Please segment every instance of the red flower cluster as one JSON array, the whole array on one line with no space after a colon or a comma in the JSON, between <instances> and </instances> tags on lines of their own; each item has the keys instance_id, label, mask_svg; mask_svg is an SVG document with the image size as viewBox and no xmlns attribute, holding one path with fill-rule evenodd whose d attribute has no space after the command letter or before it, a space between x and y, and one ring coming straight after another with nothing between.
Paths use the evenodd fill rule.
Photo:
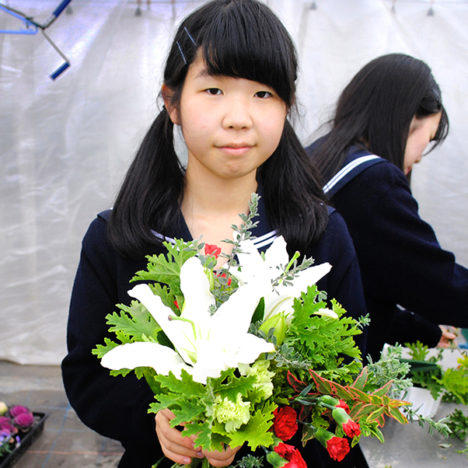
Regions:
<instances>
[{"instance_id":1,"label":"red flower cluster","mask_svg":"<svg viewBox=\"0 0 468 468\"><path fill-rule=\"evenodd\" d=\"M354 421L350 418L347 422L342 425L342 428L345 433L348 437L352 438L361 434L360 428L359 424Z\"/></svg>"},{"instance_id":2,"label":"red flower cluster","mask_svg":"<svg viewBox=\"0 0 468 468\"><path fill-rule=\"evenodd\" d=\"M274 413L274 417L273 426L274 432L281 440L286 441L292 438L296 432L298 428L297 421L297 412L292 408L287 406L280 409L275 409Z\"/></svg>"},{"instance_id":3,"label":"red flower cluster","mask_svg":"<svg viewBox=\"0 0 468 468\"><path fill-rule=\"evenodd\" d=\"M294 446L282 443L279 443L274 449L275 452L288 461L288 463L282 467L285 468L307 468L307 465L301 455L299 451Z\"/></svg>"},{"instance_id":4,"label":"red flower cluster","mask_svg":"<svg viewBox=\"0 0 468 468\"><path fill-rule=\"evenodd\" d=\"M205 244L204 252L206 256L213 256L216 258L218 258L221 253L221 248L213 244Z\"/></svg>"},{"instance_id":5,"label":"red flower cluster","mask_svg":"<svg viewBox=\"0 0 468 468\"><path fill-rule=\"evenodd\" d=\"M337 403L336 407L344 409L348 415L350 412L350 410L348 405L344 400L340 399L338 405Z\"/></svg>"},{"instance_id":6,"label":"red flower cluster","mask_svg":"<svg viewBox=\"0 0 468 468\"><path fill-rule=\"evenodd\" d=\"M326 444L326 448L331 458L339 462L343 460L350 450L349 444L347 439L336 437L332 437L331 439L327 440Z\"/></svg>"}]
</instances>

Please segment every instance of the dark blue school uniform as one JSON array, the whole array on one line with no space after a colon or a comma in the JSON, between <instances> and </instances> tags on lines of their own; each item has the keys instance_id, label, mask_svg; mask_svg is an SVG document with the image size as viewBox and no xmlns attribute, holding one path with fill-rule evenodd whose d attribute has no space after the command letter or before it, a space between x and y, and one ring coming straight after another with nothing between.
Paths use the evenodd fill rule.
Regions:
<instances>
[{"instance_id":1,"label":"dark blue school uniform","mask_svg":"<svg viewBox=\"0 0 468 468\"><path fill-rule=\"evenodd\" d=\"M139 381L132 374L125 377L111 377L108 370L102 367L96 357L90 351L108 335L105 316L115 310L115 304L131 302L126 290L131 288L129 281L136 271L146 268L146 260L142 258L132 260L121 256L109 243L106 233L107 219L110 212L103 212L92 222L83 240L81 257L76 276L71 300L67 336L68 353L62 363L63 380L70 403L84 423L102 435L121 441L125 451L119 467L140 468L149 467L162 456L155 430L154 414L148 414L147 410L153 399L153 394L144 380ZM313 257L318 264L327 261L333 265L332 271L318 283L320 289L327 291L330 298L334 297L347 309L349 314L356 318L366 313L364 299L356 254L343 219L335 210L331 210L327 229L306 254ZM259 250L267 249L277 234L270 228L261 198L259 204L260 223L253 231ZM328 454L325 458L322 450L310 444L313 449L302 449L304 456L310 460L310 466L334 466L328 463ZM191 236L181 214L170 233L164 233L166 237L192 240ZM161 246L150 253L162 253L165 249ZM316 462L321 456L326 462Z\"/></svg>"},{"instance_id":2,"label":"dark blue school uniform","mask_svg":"<svg viewBox=\"0 0 468 468\"><path fill-rule=\"evenodd\" d=\"M354 243L359 260L368 311L371 317L367 348L369 353L376 359L385 342L391 343L421 340L432 346L436 345L442 334L437 324L447 324L464 327L468 326L468 270L457 263L452 252L442 249L431 226L420 217L417 204L404 173L393 164L382 158L376 163L366 162L355 175L350 171L330 192L331 204L338 210L345 220ZM343 167L371 153L354 146L350 151ZM311 154L315 144L306 149Z\"/></svg>"}]
</instances>

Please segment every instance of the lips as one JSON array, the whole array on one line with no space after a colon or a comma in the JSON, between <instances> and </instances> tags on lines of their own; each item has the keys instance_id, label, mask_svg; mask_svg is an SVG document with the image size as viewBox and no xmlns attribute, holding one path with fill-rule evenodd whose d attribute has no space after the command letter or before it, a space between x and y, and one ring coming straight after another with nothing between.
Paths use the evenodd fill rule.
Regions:
<instances>
[{"instance_id":1,"label":"lips","mask_svg":"<svg viewBox=\"0 0 468 468\"><path fill-rule=\"evenodd\" d=\"M254 145L247 143L230 143L226 144L218 145L216 147L220 150L226 153L233 155L241 155L247 153Z\"/></svg>"}]
</instances>

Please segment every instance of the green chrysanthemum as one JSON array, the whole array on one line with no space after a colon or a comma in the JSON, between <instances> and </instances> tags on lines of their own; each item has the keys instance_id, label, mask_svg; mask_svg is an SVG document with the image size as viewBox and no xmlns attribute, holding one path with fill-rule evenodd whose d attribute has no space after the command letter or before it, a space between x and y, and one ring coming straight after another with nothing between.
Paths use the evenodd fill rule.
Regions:
<instances>
[{"instance_id":1,"label":"green chrysanthemum","mask_svg":"<svg viewBox=\"0 0 468 468\"><path fill-rule=\"evenodd\" d=\"M240 426L247 423L250 418L250 402L244 402L241 395L237 394L237 399L235 403L228 399L217 396L214 405L214 417L219 422L225 424L225 431L229 433L238 430Z\"/></svg>"}]
</instances>

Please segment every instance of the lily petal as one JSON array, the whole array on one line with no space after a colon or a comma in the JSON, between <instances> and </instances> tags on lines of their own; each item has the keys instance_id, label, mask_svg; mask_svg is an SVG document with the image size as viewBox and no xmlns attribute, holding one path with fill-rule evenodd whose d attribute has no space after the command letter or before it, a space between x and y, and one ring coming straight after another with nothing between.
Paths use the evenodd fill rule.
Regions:
<instances>
[{"instance_id":1,"label":"lily petal","mask_svg":"<svg viewBox=\"0 0 468 468\"><path fill-rule=\"evenodd\" d=\"M176 377L180 377L182 368L188 371L190 368L184 362L178 354L170 348L156 343L148 342L136 342L121 345L114 348L105 354L101 360L101 366L114 370L123 369L134 369L138 367L151 367L159 374L168 375L171 370Z\"/></svg>"},{"instance_id":2,"label":"lily petal","mask_svg":"<svg viewBox=\"0 0 468 468\"><path fill-rule=\"evenodd\" d=\"M248 331L253 314L260 300L264 293L261 286L252 278L248 284L239 286L238 290L231 295L227 301L223 303L211 318L212 326L212 332L215 336L219 335L224 336L228 335L233 336L243 335Z\"/></svg>"},{"instance_id":3,"label":"lily petal","mask_svg":"<svg viewBox=\"0 0 468 468\"><path fill-rule=\"evenodd\" d=\"M193 329L191 324L181 320L177 320L177 316L173 313L171 309L163 304L160 297L154 294L151 289L147 284L138 284L127 292L130 296L140 301L148 310L167 336L186 363L192 363L188 351L193 350Z\"/></svg>"},{"instance_id":4,"label":"lily petal","mask_svg":"<svg viewBox=\"0 0 468 468\"><path fill-rule=\"evenodd\" d=\"M209 281L205 273L204 268L198 257L192 257L185 262L181 268L180 277L181 288L184 298L184 306L181 316L195 323L202 328L210 317L209 309L211 305L215 304L215 300L210 291L210 286Z\"/></svg>"},{"instance_id":5,"label":"lily petal","mask_svg":"<svg viewBox=\"0 0 468 468\"><path fill-rule=\"evenodd\" d=\"M273 242L266 252L265 255L265 263L270 269L275 270L277 266L285 267L289 262L289 257L287 251L287 246L286 242L282 236L278 236ZM276 277L281 272L276 269Z\"/></svg>"}]
</instances>

